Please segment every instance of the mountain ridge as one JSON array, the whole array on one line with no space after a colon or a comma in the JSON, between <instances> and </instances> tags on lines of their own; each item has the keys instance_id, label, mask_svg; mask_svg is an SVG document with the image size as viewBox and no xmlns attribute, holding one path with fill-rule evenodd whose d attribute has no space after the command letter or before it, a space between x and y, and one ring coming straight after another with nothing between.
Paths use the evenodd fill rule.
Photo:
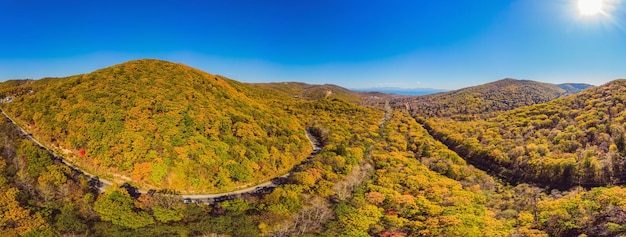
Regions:
<instances>
[{"instance_id":1,"label":"mountain ridge","mask_svg":"<svg viewBox=\"0 0 626 237\"><path fill-rule=\"evenodd\" d=\"M594 187L626 183L626 170L621 167L625 162L626 148L624 123L626 115L623 111L626 106L626 79L618 79L600 86L587 89L578 93L543 103L518 108L508 111L502 111L484 120L464 121L455 121L449 118L431 118L421 120L438 139L447 142L448 146L461 154L465 154L473 164L501 177L518 182L528 182L566 190L575 186Z\"/></svg>"},{"instance_id":2,"label":"mountain ridge","mask_svg":"<svg viewBox=\"0 0 626 237\"><path fill-rule=\"evenodd\" d=\"M516 108L545 102L571 94L570 92L553 84L533 81L529 80L520 80L509 78L504 79L480 85L430 95L399 99L395 101L395 107L400 108L409 107L414 113L424 117L454 117L455 119L464 120L478 118L488 116L494 112L510 110Z\"/></svg>"},{"instance_id":3,"label":"mountain ridge","mask_svg":"<svg viewBox=\"0 0 626 237\"><path fill-rule=\"evenodd\" d=\"M565 83L561 84L557 84L555 85L569 92L570 93L574 94L589 88L594 87L593 85L582 83Z\"/></svg>"},{"instance_id":4,"label":"mountain ridge","mask_svg":"<svg viewBox=\"0 0 626 237\"><path fill-rule=\"evenodd\" d=\"M376 92L392 94L411 96L416 96L433 94L442 92L446 92L448 90L429 88L410 88L390 87L374 87L370 88L355 88L350 90L360 92Z\"/></svg>"}]
</instances>

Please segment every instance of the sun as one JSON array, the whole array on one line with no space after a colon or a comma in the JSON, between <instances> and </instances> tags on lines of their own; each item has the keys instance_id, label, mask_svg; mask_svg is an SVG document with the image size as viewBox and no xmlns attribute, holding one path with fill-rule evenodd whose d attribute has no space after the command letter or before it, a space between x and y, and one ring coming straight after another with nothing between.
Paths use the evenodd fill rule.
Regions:
<instances>
[{"instance_id":1,"label":"sun","mask_svg":"<svg viewBox=\"0 0 626 237\"><path fill-rule=\"evenodd\" d=\"M603 12L604 5L603 0L578 0L578 6L579 12L583 15L596 15Z\"/></svg>"}]
</instances>

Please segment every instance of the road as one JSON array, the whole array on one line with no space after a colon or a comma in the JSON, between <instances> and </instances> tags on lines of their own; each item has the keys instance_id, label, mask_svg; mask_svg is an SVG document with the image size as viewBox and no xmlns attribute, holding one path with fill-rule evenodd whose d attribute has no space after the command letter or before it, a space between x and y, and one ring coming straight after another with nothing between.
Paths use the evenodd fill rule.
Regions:
<instances>
[{"instance_id":1,"label":"road","mask_svg":"<svg viewBox=\"0 0 626 237\"><path fill-rule=\"evenodd\" d=\"M106 188L112 185L111 181L100 179L96 176L77 167L70 163L62 157L57 155L50 149L45 146L31 135L27 132L3 111L0 111L5 118L17 128L22 137L29 140L41 148L47 151L55 160L59 160L61 162L65 165L69 167L75 172L82 174L88 177L95 186L100 192L104 192Z\"/></svg>"},{"instance_id":2,"label":"road","mask_svg":"<svg viewBox=\"0 0 626 237\"><path fill-rule=\"evenodd\" d=\"M213 194L181 195L185 202L209 203L213 203L234 198L243 194L256 194L269 192L272 189L283 183L301 165L307 162L321 151L321 146L318 140L310 133L308 129L305 129L306 136L310 142L313 149L313 151L309 157L299 165L286 174L275 178L267 182L243 189L229 192ZM104 192L105 189L113 184L113 182L102 179L79 168L70 163L61 156L55 154L54 151L45 146L16 123L4 111L0 110L3 116L18 129L22 136L22 137L31 141L35 144L49 152L55 159L60 161L64 164L69 167L75 172L81 173L91 179L95 186L100 192ZM140 193L147 193L147 191L134 189L135 192Z\"/></svg>"}]
</instances>

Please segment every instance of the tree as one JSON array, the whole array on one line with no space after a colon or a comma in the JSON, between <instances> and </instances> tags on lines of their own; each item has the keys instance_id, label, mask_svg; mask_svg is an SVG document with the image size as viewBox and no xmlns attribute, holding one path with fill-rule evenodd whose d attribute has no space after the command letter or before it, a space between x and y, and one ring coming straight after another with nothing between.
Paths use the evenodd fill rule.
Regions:
<instances>
[{"instance_id":1,"label":"tree","mask_svg":"<svg viewBox=\"0 0 626 237\"><path fill-rule=\"evenodd\" d=\"M19 202L16 199L19 192L17 188L12 188L0 187L0 234L7 236L22 236L28 232L47 226L46 222L39 213L32 214L26 209L20 206Z\"/></svg>"},{"instance_id":2,"label":"tree","mask_svg":"<svg viewBox=\"0 0 626 237\"><path fill-rule=\"evenodd\" d=\"M159 221L163 223L165 223L179 221L183 218L183 214L180 209L167 209L160 206L156 206L152 208L155 218Z\"/></svg>"},{"instance_id":3,"label":"tree","mask_svg":"<svg viewBox=\"0 0 626 237\"><path fill-rule=\"evenodd\" d=\"M110 186L97 200L94 205L94 210L99 213L101 220L110 221L114 224L125 227L135 229L149 225L154 224L154 219L144 211L135 211L134 201L130 195L124 190L118 187Z\"/></svg>"},{"instance_id":4,"label":"tree","mask_svg":"<svg viewBox=\"0 0 626 237\"><path fill-rule=\"evenodd\" d=\"M88 226L76 215L76 209L73 205L68 205L61 208L61 213L55 216L55 222L54 226L59 230L66 233L84 233L88 230Z\"/></svg>"},{"instance_id":5,"label":"tree","mask_svg":"<svg viewBox=\"0 0 626 237\"><path fill-rule=\"evenodd\" d=\"M147 180L149 176L152 172L152 163L150 162L144 162L140 163L135 163L134 166L131 176L134 180L142 180L146 179Z\"/></svg>"},{"instance_id":6,"label":"tree","mask_svg":"<svg viewBox=\"0 0 626 237\"><path fill-rule=\"evenodd\" d=\"M36 177L42 173L44 173L47 167L53 164L52 160L49 154L44 150L32 144L32 142L25 140L23 140L21 145L17 152L18 156L25 159L27 162L27 172L30 177Z\"/></svg>"},{"instance_id":7,"label":"tree","mask_svg":"<svg viewBox=\"0 0 626 237\"><path fill-rule=\"evenodd\" d=\"M219 204L220 207L233 212L244 212L252 208L252 207L249 202L241 198L235 198L237 199L229 200L225 201Z\"/></svg>"}]
</instances>

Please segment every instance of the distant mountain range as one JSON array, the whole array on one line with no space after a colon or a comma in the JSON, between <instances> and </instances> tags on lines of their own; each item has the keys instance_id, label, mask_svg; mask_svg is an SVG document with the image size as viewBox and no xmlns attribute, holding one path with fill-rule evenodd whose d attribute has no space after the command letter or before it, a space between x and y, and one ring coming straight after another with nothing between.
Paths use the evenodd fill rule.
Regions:
<instances>
[{"instance_id":1,"label":"distant mountain range","mask_svg":"<svg viewBox=\"0 0 626 237\"><path fill-rule=\"evenodd\" d=\"M563 84L557 84L556 86L563 89L572 94L577 93L588 88L594 87L593 86L593 85L581 83L565 83Z\"/></svg>"},{"instance_id":2,"label":"distant mountain range","mask_svg":"<svg viewBox=\"0 0 626 237\"><path fill-rule=\"evenodd\" d=\"M392 94L412 96L416 96L433 94L447 91L442 89L424 88L409 88L387 87L374 87L376 88L371 88L351 89L351 90L359 92L376 92Z\"/></svg>"},{"instance_id":3,"label":"distant mountain range","mask_svg":"<svg viewBox=\"0 0 626 237\"><path fill-rule=\"evenodd\" d=\"M388 87L374 87L370 88L363 88L349 89L356 92L378 92L382 93L402 95L411 96L418 96L434 94L444 92L448 92L448 90L441 89L427 88L410 88ZM562 84L555 84L555 86L560 88L566 91L566 93L571 94L577 93L588 88L593 87L593 85L581 83L566 83Z\"/></svg>"}]
</instances>

